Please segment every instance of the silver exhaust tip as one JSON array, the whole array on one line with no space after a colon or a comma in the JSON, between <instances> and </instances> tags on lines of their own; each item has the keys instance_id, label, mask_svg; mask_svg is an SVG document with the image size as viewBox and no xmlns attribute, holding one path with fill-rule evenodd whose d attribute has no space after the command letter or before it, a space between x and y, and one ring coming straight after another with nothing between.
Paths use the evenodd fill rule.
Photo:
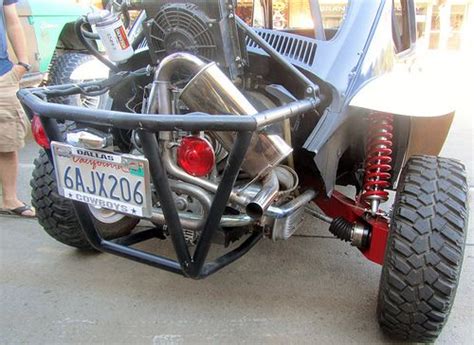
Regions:
<instances>
[{"instance_id":1,"label":"silver exhaust tip","mask_svg":"<svg viewBox=\"0 0 474 345\"><path fill-rule=\"evenodd\" d=\"M259 193L258 193L246 207L246 213L251 217L255 219L259 219L263 216L266 211L270 206L277 196L279 191L279 181L275 172L271 171L263 178L263 186Z\"/></svg>"}]
</instances>

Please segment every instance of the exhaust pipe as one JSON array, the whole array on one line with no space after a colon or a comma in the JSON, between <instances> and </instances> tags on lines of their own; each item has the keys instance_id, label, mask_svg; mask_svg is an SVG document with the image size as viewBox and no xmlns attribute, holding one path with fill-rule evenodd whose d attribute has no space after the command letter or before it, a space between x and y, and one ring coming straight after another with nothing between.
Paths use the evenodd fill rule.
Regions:
<instances>
[{"instance_id":1,"label":"exhaust pipe","mask_svg":"<svg viewBox=\"0 0 474 345\"><path fill-rule=\"evenodd\" d=\"M206 66L205 62L193 55L185 53L175 53L164 58L159 65L155 73L146 112L149 114L171 114L172 110L170 92L171 83L170 80L178 68L184 68L193 74L196 74Z\"/></svg>"},{"instance_id":2,"label":"exhaust pipe","mask_svg":"<svg viewBox=\"0 0 474 345\"><path fill-rule=\"evenodd\" d=\"M251 217L255 219L260 219L278 195L279 189L279 181L277 175L274 171L270 171L263 179L263 186L259 193L258 193L246 207L246 213Z\"/></svg>"}]
</instances>

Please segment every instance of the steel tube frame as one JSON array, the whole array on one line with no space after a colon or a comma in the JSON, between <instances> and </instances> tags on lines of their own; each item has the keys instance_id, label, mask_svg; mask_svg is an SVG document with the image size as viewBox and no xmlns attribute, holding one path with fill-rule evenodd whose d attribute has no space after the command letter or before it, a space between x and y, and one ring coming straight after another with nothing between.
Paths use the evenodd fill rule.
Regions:
<instances>
[{"instance_id":1,"label":"steel tube frame","mask_svg":"<svg viewBox=\"0 0 474 345\"><path fill-rule=\"evenodd\" d=\"M78 121L105 127L114 127L124 129L140 129L152 132L165 131L172 131L179 129L186 131L197 131L201 130L218 131L255 131L261 129L270 124L294 117L315 109L319 105L319 101L312 98L297 101L254 115L211 115L203 113L192 113L185 115L161 114L133 114L125 112L86 108L61 104L49 103L41 99L37 94L42 94L41 89L21 89L17 94L20 101L27 108L40 115L62 121ZM51 91L56 90L60 91L62 86L47 87ZM49 92L47 97L56 97L57 93ZM77 91L65 94L60 92L62 96L80 93Z\"/></svg>"},{"instance_id":2,"label":"steel tube frame","mask_svg":"<svg viewBox=\"0 0 474 345\"><path fill-rule=\"evenodd\" d=\"M238 17L236 17L236 21L238 25L245 33L251 39L263 50L272 58L284 69L291 74L296 77L298 81L305 89L305 94L309 96L319 96L319 86L314 83L299 70L295 66L290 63L274 48L265 40L251 27L245 23L245 21Z\"/></svg>"},{"instance_id":3,"label":"steel tube frame","mask_svg":"<svg viewBox=\"0 0 474 345\"><path fill-rule=\"evenodd\" d=\"M176 260L138 250L126 244L139 243L139 235L134 241L120 240L109 241L102 238L95 225L87 205L79 202L72 202L82 229L92 246L99 250L195 279L200 279L216 272L239 258L250 250L262 237L262 233L257 232L253 233L235 249L210 262L206 262L212 239L218 228L254 132L268 124L268 121L259 121L259 114L252 116L213 115L199 114L177 115L142 115L114 111L98 110L48 103L41 99L47 97L42 89L26 89L18 91L18 97L30 115L38 114L50 141L64 142L64 138L59 129L56 120L71 120L83 123L111 126L123 129L137 129L142 143L145 156L149 162L151 178L156 188L169 232L177 256ZM217 190L199 240L193 255L188 250L178 212L175 206L167 173L160 154L157 136L160 131L168 131L177 129L188 130L215 130L236 132L237 136L234 146L230 153L226 169ZM272 123L290 117L300 115L307 111L314 109L317 103L314 99L307 99L275 109L273 113L266 112L265 117L269 116ZM78 93L76 89L67 85L50 88L47 92L49 97L54 96L54 92L63 93ZM143 240L147 240L151 236L143 236Z\"/></svg>"}]
</instances>

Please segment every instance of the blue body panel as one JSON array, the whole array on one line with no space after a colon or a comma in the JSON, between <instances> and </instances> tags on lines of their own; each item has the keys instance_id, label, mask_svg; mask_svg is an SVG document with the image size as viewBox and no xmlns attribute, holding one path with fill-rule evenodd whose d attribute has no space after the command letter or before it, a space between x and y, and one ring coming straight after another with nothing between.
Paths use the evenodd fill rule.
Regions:
<instances>
[{"instance_id":1,"label":"blue body panel","mask_svg":"<svg viewBox=\"0 0 474 345\"><path fill-rule=\"evenodd\" d=\"M391 71L393 68L396 54L392 36L392 2L387 0L375 1L371 0L351 1L343 25L332 40L326 41L304 38L304 40L314 42L317 46L315 56L311 64L305 63L298 59L290 52L280 49L280 53L296 66L310 75L311 74L327 83L332 90L332 101L303 146L307 150L314 153L314 160L324 181L327 192L331 193L335 185L337 168L342 155L350 144L351 136L343 126L351 116L355 115L353 109L349 108L350 101L360 88L374 78ZM266 54L255 47L249 47L249 53ZM286 33L278 34L296 39L302 37ZM256 29L262 35L266 30ZM276 49L279 45L272 44Z\"/></svg>"}]
</instances>

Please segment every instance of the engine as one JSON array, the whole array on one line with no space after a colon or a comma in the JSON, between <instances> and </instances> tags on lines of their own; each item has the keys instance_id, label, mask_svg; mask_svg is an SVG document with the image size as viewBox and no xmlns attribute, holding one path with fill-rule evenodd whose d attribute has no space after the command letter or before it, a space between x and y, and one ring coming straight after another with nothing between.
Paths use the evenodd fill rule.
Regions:
<instances>
[{"instance_id":1,"label":"engine","mask_svg":"<svg viewBox=\"0 0 474 345\"><path fill-rule=\"evenodd\" d=\"M244 42L246 37L238 30L234 15L234 5L225 0L205 1L159 1L144 0L133 2L146 11L147 19L144 23L145 34L152 60L159 62L152 84L147 86L143 103L144 112L152 114L181 114L199 112L214 115L252 115L277 105L265 94L265 87L249 87L251 77L246 75L245 64L248 60ZM177 131L160 134L160 143L163 154L163 161L169 175L174 181L172 186L178 210L187 216L181 217L188 239L192 242L196 240L201 224L199 219L205 219L205 213L209 211L213 194L216 190L226 165L227 158L234 145L237 136L233 133L216 131L202 133ZM284 140L280 134L283 130L263 131L253 135L236 185L241 187L241 192L234 192L231 196L232 211L221 220L224 228L228 218L229 227L238 228L245 223L262 220L267 209L276 203L286 201L297 185L298 178L292 169L280 166L292 152L291 143ZM301 219L299 214L295 219L276 220L275 228L279 228L283 238L292 232Z\"/></svg>"}]
</instances>

